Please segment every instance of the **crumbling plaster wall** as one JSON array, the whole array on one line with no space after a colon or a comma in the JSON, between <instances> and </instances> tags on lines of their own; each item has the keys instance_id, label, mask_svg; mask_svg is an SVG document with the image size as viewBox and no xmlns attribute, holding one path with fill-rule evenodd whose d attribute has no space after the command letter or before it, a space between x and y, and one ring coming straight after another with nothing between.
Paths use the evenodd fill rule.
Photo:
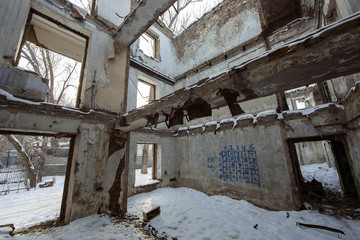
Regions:
<instances>
[{"instance_id":1,"label":"crumbling plaster wall","mask_svg":"<svg viewBox=\"0 0 360 240\"><path fill-rule=\"evenodd\" d=\"M89 41L88 60L86 66L86 73L85 77L86 81L84 85L83 92L82 106L86 108L96 109L110 112L121 113L125 112L126 102L125 103L126 83L127 85L126 77L128 69L128 51L125 47L120 50L118 54L115 54L112 37L102 31L95 30L92 35Z\"/></svg>"},{"instance_id":2,"label":"crumbling plaster wall","mask_svg":"<svg viewBox=\"0 0 360 240\"><path fill-rule=\"evenodd\" d=\"M128 196L130 196L143 192L151 191L152 190L163 187L174 187L177 174L177 165L175 151L175 144L176 138L173 138L174 132L160 131L153 131L148 129L146 130L132 131L130 134L128 145L129 143L128 162L128 166L129 171L128 176ZM147 186L143 187L134 187L135 181L136 157L137 147L137 143L156 143L160 149L160 159L157 159L158 163L158 169L160 166L160 173L158 170L158 179L161 179L161 182L154 185Z\"/></svg>"},{"instance_id":3,"label":"crumbling plaster wall","mask_svg":"<svg viewBox=\"0 0 360 240\"><path fill-rule=\"evenodd\" d=\"M198 21L194 23L185 31L173 40L175 46L178 59L178 74L183 73L206 61L243 43L252 41L257 39L262 31L259 13L253 3L255 1L243 1L239 4L240 1L226 1L210 13L209 13L204 16Z\"/></svg>"},{"instance_id":4,"label":"crumbling plaster wall","mask_svg":"<svg viewBox=\"0 0 360 240\"><path fill-rule=\"evenodd\" d=\"M79 218L109 210L114 211L110 205L114 201L120 206L115 213L126 211L126 193L125 195L127 181L125 180L125 148L120 149L109 156L109 141L110 135L108 132L108 126L101 124L90 124L82 123L79 129L79 133L75 141L74 154L71 165L72 167L69 179L70 183L67 199L71 203L67 209L67 213L65 216L65 222ZM118 192L117 199L112 198L111 190L114 186L115 180L118 174L119 168L122 164L124 166L121 170L120 183L116 188Z\"/></svg>"},{"instance_id":5,"label":"crumbling plaster wall","mask_svg":"<svg viewBox=\"0 0 360 240\"><path fill-rule=\"evenodd\" d=\"M188 134L180 133L177 138L175 155L179 166L179 186L184 186L193 188L204 192L208 194L219 194L231 197L237 199L247 200L261 206L276 210L293 209L298 209L293 194L292 185L291 164L289 155L286 149L286 143L282 128L278 123L270 126L260 126L236 127L233 131L231 127L227 127L222 126L216 134L210 130L200 135L202 128L191 130ZM238 164L236 157L240 159L241 164Z\"/></svg>"}]
</instances>

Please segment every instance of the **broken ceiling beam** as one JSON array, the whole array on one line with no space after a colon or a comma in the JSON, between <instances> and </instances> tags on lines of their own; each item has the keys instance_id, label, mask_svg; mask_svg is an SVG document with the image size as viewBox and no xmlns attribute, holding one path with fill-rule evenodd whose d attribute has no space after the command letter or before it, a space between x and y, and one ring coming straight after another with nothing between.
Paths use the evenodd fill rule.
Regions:
<instances>
[{"instance_id":1,"label":"broken ceiling beam","mask_svg":"<svg viewBox=\"0 0 360 240\"><path fill-rule=\"evenodd\" d=\"M142 0L136 8L127 16L122 24L118 29L114 37L115 39L115 49L119 49L119 45L125 46L129 46L158 19L158 17L164 13L176 0Z\"/></svg>"},{"instance_id":2,"label":"broken ceiling beam","mask_svg":"<svg viewBox=\"0 0 360 240\"><path fill-rule=\"evenodd\" d=\"M187 100L192 96L197 96L212 104L210 108L216 108L228 105L223 97L217 94L220 88L233 90L239 93L238 101L241 102L270 95L287 90L338 77L358 73L360 68L360 11L345 19L317 30L307 35L285 44L278 48L269 51L261 55L235 67L214 77L204 79L192 86L181 89L150 104L141 109L136 109L117 120L116 127L124 131L129 131L145 126L144 122L139 120L151 113L158 112L170 112L172 108L182 107ZM160 114L158 122L164 121L167 119ZM125 122L128 126L121 125L120 122Z\"/></svg>"},{"instance_id":3,"label":"broken ceiling beam","mask_svg":"<svg viewBox=\"0 0 360 240\"><path fill-rule=\"evenodd\" d=\"M223 96L227 104L232 115L233 116L234 116L245 113L237 102L237 98L239 95L239 93L235 91L228 89L221 89L219 93L220 93L221 96Z\"/></svg>"},{"instance_id":4,"label":"broken ceiling beam","mask_svg":"<svg viewBox=\"0 0 360 240\"><path fill-rule=\"evenodd\" d=\"M191 98L184 104L183 109L187 112L187 116L189 121L200 118L210 116L212 116L211 105L209 104L204 100L200 98L192 99Z\"/></svg>"}]
</instances>

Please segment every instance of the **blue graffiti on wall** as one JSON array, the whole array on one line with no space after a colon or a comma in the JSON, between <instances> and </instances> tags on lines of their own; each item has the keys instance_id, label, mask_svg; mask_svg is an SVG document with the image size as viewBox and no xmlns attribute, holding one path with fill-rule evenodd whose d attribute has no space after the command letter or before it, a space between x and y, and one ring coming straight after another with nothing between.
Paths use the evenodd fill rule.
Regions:
<instances>
[{"instance_id":1,"label":"blue graffiti on wall","mask_svg":"<svg viewBox=\"0 0 360 240\"><path fill-rule=\"evenodd\" d=\"M243 182L253 184L260 186L260 177L259 170L257 162L257 155L254 147L252 143L247 150L244 145L236 146L236 149L231 146L225 146L223 151L220 151L218 161L219 159L220 173L219 178L224 181L229 182ZM207 163L207 167L211 169L213 173L215 170L214 162L216 157L208 157Z\"/></svg>"},{"instance_id":2,"label":"blue graffiti on wall","mask_svg":"<svg viewBox=\"0 0 360 240\"><path fill-rule=\"evenodd\" d=\"M207 166L213 173L215 170L215 166L214 166L216 158L217 157L208 157L207 162Z\"/></svg>"}]
</instances>

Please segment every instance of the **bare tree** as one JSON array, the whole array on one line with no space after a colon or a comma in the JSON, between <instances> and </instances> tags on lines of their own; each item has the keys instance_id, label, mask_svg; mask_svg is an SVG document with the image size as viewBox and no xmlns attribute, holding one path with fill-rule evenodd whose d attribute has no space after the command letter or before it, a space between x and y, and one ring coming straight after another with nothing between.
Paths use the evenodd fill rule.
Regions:
<instances>
[{"instance_id":1,"label":"bare tree","mask_svg":"<svg viewBox=\"0 0 360 240\"><path fill-rule=\"evenodd\" d=\"M161 17L160 15L160 20L172 31L176 34L178 34L188 27L192 22L198 19L207 11L224 0L211 0L213 1L205 0L179 0L173 4Z\"/></svg>"},{"instance_id":2,"label":"bare tree","mask_svg":"<svg viewBox=\"0 0 360 240\"><path fill-rule=\"evenodd\" d=\"M68 89L72 88L75 90L72 92L76 92L77 86L71 82L76 78L78 78L78 69L80 65L77 61L75 61L68 59L65 60L65 57L50 51L47 49L42 48L28 42L26 42L23 48L21 53L21 57L26 61L25 66L30 70L34 71L44 78L49 79L49 88L48 93L47 102L58 104L64 104L74 106L74 102L66 102L66 93Z\"/></svg>"},{"instance_id":3,"label":"bare tree","mask_svg":"<svg viewBox=\"0 0 360 240\"><path fill-rule=\"evenodd\" d=\"M32 188L36 187L37 180L36 175L36 171L30 158L28 154L25 150L23 146L20 142L14 135L10 134L11 135L5 135L5 136L7 139L14 147L18 153L27 171L27 177L29 178L30 184L30 188ZM27 181L27 179L24 180Z\"/></svg>"}]
</instances>

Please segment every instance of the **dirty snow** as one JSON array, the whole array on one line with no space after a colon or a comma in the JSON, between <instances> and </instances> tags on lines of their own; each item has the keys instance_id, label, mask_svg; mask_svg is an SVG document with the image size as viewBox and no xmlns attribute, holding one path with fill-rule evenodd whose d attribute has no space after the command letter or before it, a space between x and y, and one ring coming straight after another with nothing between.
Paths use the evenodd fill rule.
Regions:
<instances>
[{"instance_id":1,"label":"dirty snow","mask_svg":"<svg viewBox=\"0 0 360 240\"><path fill-rule=\"evenodd\" d=\"M319 164L300 165L301 171L305 182L311 182L314 177L317 181L321 182L324 188L333 191L343 193L340 183L338 173L336 169L334 168L330 168L327 163L322 163L320 164Z\"/></svg>"}]
</instances>

